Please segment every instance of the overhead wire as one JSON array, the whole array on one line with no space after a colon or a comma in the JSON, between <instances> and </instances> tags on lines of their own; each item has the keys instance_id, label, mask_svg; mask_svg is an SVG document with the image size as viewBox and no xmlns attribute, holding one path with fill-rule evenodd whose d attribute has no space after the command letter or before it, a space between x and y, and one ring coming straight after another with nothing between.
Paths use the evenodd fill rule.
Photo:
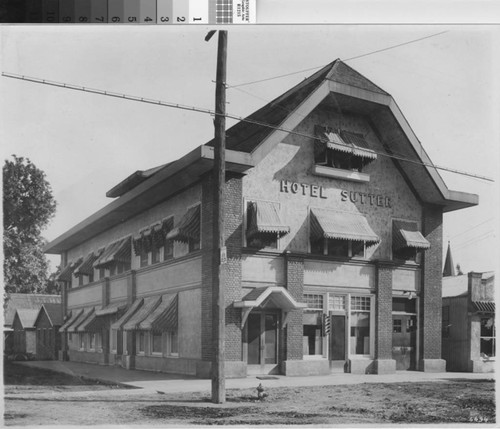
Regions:
<instances>
[{"instance_id":1,"label":"overhead wire","mask_svg":"<svg viewBox=\"0 0 500 429\"><path fill-rule=\"evenodd\" d=\"M210 109L202 108L176 103L157 100L103 90L65 83L10 73L6 72L2 72L2 76L15 79L62 88L91 93L98 95L107 96L166 107L174 108L208 114L212 116L219 115L223 115ZM427 163L384 152L373 150L377 155L383 156L401 161L433 168L454 173L477 178L484 180L493 182L494 180L488 177L446 167L431 163ZM261 126L299 136L319 140L326 143L329 141L316 135L309 134L251 119L227 113L224 113L225 117L256 125ZM344 146L351 148L351 145L345 144Z\"/></svg>"},{"instance_id":2,"label":"overhead wire","mask_svg":"<svg viewBox=\"0 0 500 429\"><path fill-rule=\"evenodd\" d=\"M447 31L443 31L438 33L433 34L416 39L405 42L395 45L373 51L346 59L341 60L345 62L357 59L392 49L414 43L427 39L438 36L442 34L447 33ZM313 70L319 69L325 66L323 65L318 66L305 69L280 75L275 76L263 79L227 86L227 89L235 88L248 85L264 82L294 75Z\"/></svg>"}]
</instances>

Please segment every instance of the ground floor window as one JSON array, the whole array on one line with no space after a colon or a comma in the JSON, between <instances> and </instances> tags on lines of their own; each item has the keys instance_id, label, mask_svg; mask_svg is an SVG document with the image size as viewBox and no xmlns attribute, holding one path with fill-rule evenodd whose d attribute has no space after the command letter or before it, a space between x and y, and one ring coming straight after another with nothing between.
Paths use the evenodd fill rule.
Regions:
<instances>
[{"instance_id":1,"label":"ground floor window","mask_svg":"<svg viewBox=\"0 0 500 429\"><path fill-rule=\"evenodd\" d=\"M138 331L136 334L136 339L137 343L136 345L137 349L137 353L142 353L142 355L145 351L145 332L143 331Z\"/></svg>"},{"instance_id":2,"label":"ground floor window","mask_svg":"<svg viewBox=\"0 0 500 429\"><path fill-rule=\"evenodd\" d=\"M177 331L171 331L167 332L167 355L175 357L179 355L178 344L178 335Z\"/></svg>"},{"instance_id":3,"label":"ground floor window","mask_svg":"<svg viewBox=\"0 0 500 429\"><path fill-rule=\"evenodd\" d=\"M162 352L162 333L158 331L155 331L151 332L151 352L154 354L161 354Z\"/></svg>"},{"instance_id":4,"label":"ground floor window","mask_svg":"<svg viewBox=\"0 0 500 429\"><path fill-rule=\"evenodd\" d=\"M79 347L82 351L85 347L85 338L83 333L79 333L78 336L79 336L78 341L79 339Z\"/></svg>"},{"instance_id":5,"label":"ground floor window","mask_svg":"<svg viewBox=\"0 0 500 429\"><path fill-rule=\"evenodd\" d=\"M89 348L90 350L94 350L95 348L95 333L90 333L88 334L89 340Z\"/></svg>"},{"instance_id":6,"label":"ground floor window","mask_svg":"<svg viewBox=\"0 0 500 429\"><path fill-rule=\"evenodd\" d=\"M319 294L304 294L304 301L307 305L307 309L304 311L303 318L303 355L308 356L323 355L323 330L322 323L324 299L323 295Z\"/></svg>"},{"instance_id":7,"label":"ground floor window","mask_svg":"<svg viewBox=\"0 0 500 429\"><path fill-rule=\"evenodd\" d=\"M116 351L117 349L118 330L113 329L111 330L110 339L110 347L112 351Z\"/></svg>"},{"instance_id":8,"label":"ground floor window","mask_svg":"<svg viewBox=\"0 0 500 429\"><path fill-rule=\"evenodd\" d=\"M351 296L350 327L350 353L354 355L370 355L370 297L364 296Z\"/></svg>"},{"instance_id":9,"label":"ground floor window","mask_svg":"<svg viewBox=\"0 0 500 429\"><path fill-rule=\"evenodd\" d=\"M495 357L496 341L496 335L494 317L492 316L490 317L485 317L481 318L480 335L480 352L482 357Z\"/></svg>"}]
</instances>

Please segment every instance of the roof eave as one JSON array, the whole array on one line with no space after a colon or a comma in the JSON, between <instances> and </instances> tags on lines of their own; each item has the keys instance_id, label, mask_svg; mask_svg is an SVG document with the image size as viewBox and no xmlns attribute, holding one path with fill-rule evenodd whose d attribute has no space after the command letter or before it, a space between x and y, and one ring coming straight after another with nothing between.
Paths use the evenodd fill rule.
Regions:
<instances>
[{"instance_id":1,"label":"roof eave","mask_svg":"<svg viewBox=\"0 0 500 429\"><path fill-rule=\"evenodd\" d=\"M167 165L161 169L155 174L104 207L49 243L44 248L44 253L59 254L80 244L105 230L138 214L146 208L151 207L163 201L173 194L199 180L200 176L213 168L214 148L201 145L183 157L174 162ZM255 165L253 158L250 154L237 151L226 150L226 169L231 172L242 173ZM163 192L154 192L161 184ZM170 187L166 188L164 183L170 183Z\"/></svg>"}]
</instances>

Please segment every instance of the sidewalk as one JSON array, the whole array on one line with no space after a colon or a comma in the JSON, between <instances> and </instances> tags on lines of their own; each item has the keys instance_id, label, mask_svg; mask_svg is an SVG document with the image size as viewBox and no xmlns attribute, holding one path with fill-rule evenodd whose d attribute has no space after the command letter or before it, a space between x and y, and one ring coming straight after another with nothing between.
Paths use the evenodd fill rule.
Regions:
<instances>
[{"instance_id":1,"label":"sidewalk","mask_svg":"<svg viewBox=\"0 0 500 429\"><path fill-rule=\"evenodd\" d=\"M211 380L194 378L196 377L136 370L127 370L119 367L98 365L75 362L47 361L31 361L29 362L16 362L22 365L47 369L72 375L98 380L109 383L126 385L147 390L165 393L188 392L211 392ZM226 379L226 389L235 389L254 388L260 383L267 387L292 387L307 386L340 385L370 383L431 382L429 381L442 382L455 379L468 379L472 380L485 379L494 379L494 374L472 373L428 373L413 371L399 371L394 374L386 375L373 375L337 373L324 376L294 377L276 376L264 379L259 379L255 376L249 376L245 378L233 379Z\"/></svg>"}]
</instances>

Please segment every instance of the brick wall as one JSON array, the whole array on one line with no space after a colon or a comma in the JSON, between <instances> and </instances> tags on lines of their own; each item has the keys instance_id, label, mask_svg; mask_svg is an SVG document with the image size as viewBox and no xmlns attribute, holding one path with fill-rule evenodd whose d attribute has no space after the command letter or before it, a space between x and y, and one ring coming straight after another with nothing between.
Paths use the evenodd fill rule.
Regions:
<instances>
[{"instance_id":1,"label":"brick wall","mask_svg":"<svg viewBox=\"0 0 500 429\"><path fill-rule=\"evenodd\" d=\"M426 205L423 211L423 222L422 229L424 237L430 242L431 248L423 252L423 265L422 284L420 304L420 310L421 332L423 336L421 342L420 357L423 359L441 359L441 349L442 277L442 208L436 206Z\"/></svg>"},{"instance_id":2,"label":"brick wall","mask_svg":"<svg viewBox=\"0 0 500 429\"><path fill-rule=\"evenodd\" d=\"M375 346L375 359L392 359L392 294L393 272L394 268L393 264L379 261L377 264L376 277L377 281L376 298L376 323Z\"/></svg>"},{"instance_id":3,"label":"brick wall","mask_svg":"<svg viewBox=\"0 0 500 429\"><path fill-rule=\"evenodd\" d=\"M282 337L282 360L301 360L303 357L303 335L302 310L295 310L289 313L288 322ZM287 289L296 301L302 302L303 298L304 268L304 262L303 258L287 255L286 261Z\"/></svg>"}]
</instances>

